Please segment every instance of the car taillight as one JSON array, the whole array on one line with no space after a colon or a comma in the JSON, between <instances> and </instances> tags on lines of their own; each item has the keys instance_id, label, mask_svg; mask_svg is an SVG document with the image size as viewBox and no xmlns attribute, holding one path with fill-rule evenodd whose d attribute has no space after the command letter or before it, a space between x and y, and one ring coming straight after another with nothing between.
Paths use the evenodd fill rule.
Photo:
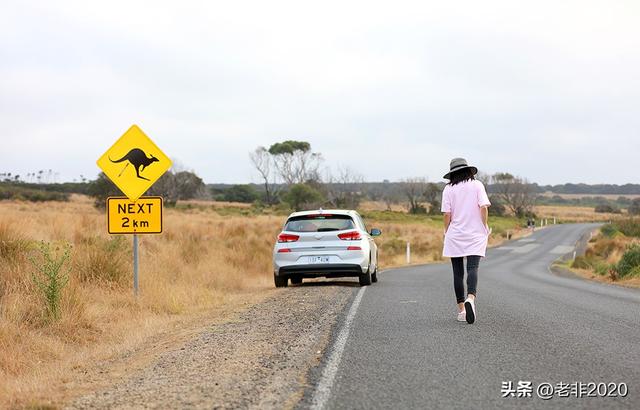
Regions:
<instances>
[{"instance_id":1,"label":"car taillight","mask_svg":"<svg viewBox=\"0 0 640 410\"><path fill-rule=\"evenodd\" d=\"M363 249L359 246L348 246L347 249L348 251L361 250Z\"/></svg>"},{"instance_id":2,"label":"car taillight","mask_svg":"<svg viewBox=\"0 0 640 410\"><path fill-rule=\"evenodd\" d=\"M347 232L340 234L337 235L339 239L344 240L360 240L361 236L359 232L357 231L349 231L351 232Z\"/></svg>"},{"instance_id":3,"label":"car taillight","mask_svg":"<svg viewBox=\"0 0 640 410\"><path fill-rule=\"evenodd\" d=\"M296 241L299 239L299 236L297 235L281 233L278 237L278 242L281 243L295 242Z\"/></svg>"},{"instance_id":4,"label":"car taillight","mask_svg":"<svg viewBox=\"0 0 640 410\"><path fill-rule=\"evenodd\" d=\"M282 248L277 250L278 253L288 253L292 252L290 248Z\"/></svg>"}]
</instances>

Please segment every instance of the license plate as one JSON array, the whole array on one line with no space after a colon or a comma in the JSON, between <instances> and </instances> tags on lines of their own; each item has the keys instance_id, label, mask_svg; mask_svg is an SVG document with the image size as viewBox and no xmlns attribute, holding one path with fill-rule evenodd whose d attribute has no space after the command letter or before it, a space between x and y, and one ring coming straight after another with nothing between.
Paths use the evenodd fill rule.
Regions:
<instances>
[{"instance_id":1,"label":"license plate","mask_svg":"<svg viewBox=\"0 0 640 410\"><path fill-rule=\"evenodd\" d=\"M325 263L329 263L329 256L310 256L308 262L308 263L312 264Z\"/></svg>"}]
</instances>

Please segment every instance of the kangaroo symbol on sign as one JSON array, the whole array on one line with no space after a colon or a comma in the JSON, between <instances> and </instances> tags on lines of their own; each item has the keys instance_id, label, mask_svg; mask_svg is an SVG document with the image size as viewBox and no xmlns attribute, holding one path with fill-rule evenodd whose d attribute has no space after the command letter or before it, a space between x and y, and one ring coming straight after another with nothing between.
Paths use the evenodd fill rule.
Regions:
<instances>
[{"instance_id":1,"label":"kangaroo symbol on sign","mask_svg":"<svg viewBox=\"0 0 640 410\"><path fill-rule=\"evenodd\" d=\"M126 155L121 158L117 160L112 160L109 156L109 160L114 163L118 163L128 161L127 163L118 176L119 178L129 165L129 164L133 165L135 169L137 177L141 179L149 181L149 179L142 176L140 174L145 168L154 162L160 161L152 155L148 157L146 153L141 149L137 148L132 148Z\"/></svg>"}]
</instances>

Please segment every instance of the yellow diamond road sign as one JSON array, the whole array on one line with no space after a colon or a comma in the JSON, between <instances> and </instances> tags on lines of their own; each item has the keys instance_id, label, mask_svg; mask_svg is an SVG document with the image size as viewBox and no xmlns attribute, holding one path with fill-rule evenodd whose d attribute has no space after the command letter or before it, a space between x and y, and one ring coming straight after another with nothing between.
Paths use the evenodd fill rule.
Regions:
<instances>
[{"instance_id":1,"label":"yellow diamond road sign","mask_svg":"<svg viewBox=\"0 0 640 410\"><path fill-rule=\"evenodd\" d=\"M137 125L133 125L98 159L97 164L103 171L130 200L135 201L149 189L172 165L171 161Z\"/></svg>"}]
</instances>

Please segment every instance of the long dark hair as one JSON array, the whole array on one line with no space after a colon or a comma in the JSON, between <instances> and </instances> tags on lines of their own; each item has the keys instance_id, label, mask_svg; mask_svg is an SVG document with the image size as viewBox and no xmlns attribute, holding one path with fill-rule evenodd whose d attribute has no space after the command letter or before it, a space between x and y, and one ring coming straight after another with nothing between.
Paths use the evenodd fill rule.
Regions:
<instances>
[{"instance_id":1,"label":"long dark hair","mask_svg":"<svg viewBox=\"0 0 640 410\"><path fill-rule=\"evenodd\" d=\"M449 185L455 185L461 182L467 181L470 180L474 180L475 178L471 168L466 168L459 170L452 173L451 172Z\"/></svg>"}]
</instances>

